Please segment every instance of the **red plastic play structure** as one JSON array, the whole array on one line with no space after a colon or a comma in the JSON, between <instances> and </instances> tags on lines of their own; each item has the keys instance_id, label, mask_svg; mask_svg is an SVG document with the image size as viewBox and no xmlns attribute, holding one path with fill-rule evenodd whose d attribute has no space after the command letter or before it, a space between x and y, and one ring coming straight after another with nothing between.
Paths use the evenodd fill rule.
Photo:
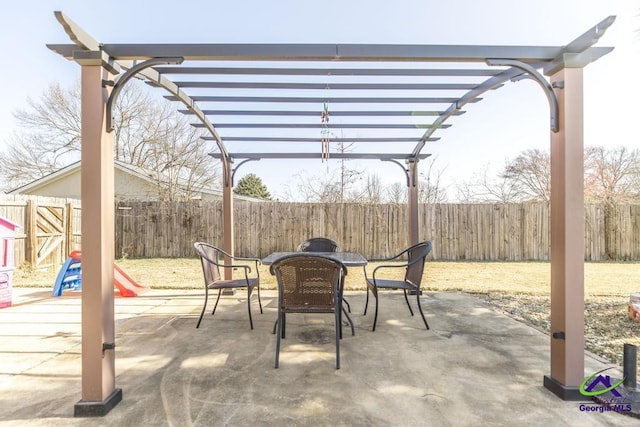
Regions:
<instances>
[{"instance_id":1,"label":"red plastic play structure","mask_svg":"<svg viewBox=\"0 0 640 427\"><path fill-rule=\"evenodd\" d=\"M81 291L81 251L72 251L59 272L54 284L52 296L61 296L64 290ZM139 284L118 266L114 262L114 285L117 295L124 297L134 297L149 289Z\"/></svg>"}]
</instances>

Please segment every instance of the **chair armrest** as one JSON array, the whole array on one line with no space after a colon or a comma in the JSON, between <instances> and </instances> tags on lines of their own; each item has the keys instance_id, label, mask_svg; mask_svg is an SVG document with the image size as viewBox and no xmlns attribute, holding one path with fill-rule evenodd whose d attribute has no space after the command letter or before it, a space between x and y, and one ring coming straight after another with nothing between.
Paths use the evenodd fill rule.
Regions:
<instances>
[{"instance_id":1,"label":"chair armrest","mask_svg":"<svg viewBox=\"0 0 640 427\"><path fill-rule=\"evenodd\" d=\"M259 264L261 264L261 260L259 258L249 257L230 257L236 260L247 261L254 261L258 263Z\"/></svg>"},{"instance_id":2,"label":"chair armrest","mask_svg":"<svg viewBox=\"0 0 640 427\"><path fill-rule=\"evenodd\" d=\"M377 275L378 270L382 269L391 268L405 268L409 266L411 264L405 263L401 264L385 264L375 267L372 273L372 277L375 283L376 277L376 273Z\"/></svg>"},{"instance_id":3,"label":"chair armrest","mask_svg":"<svg viewBox=\"0 0 640 427\"><path fill-rule=\"evenodd\" d=\"M372 271L372 278L375 280L376 271L382 268L394 268L405 267L408 265L406 264L383 264L385 265L380 265L375 267ZM367 269L367 265L364 265L363 268L365 279L369 278ZM376 260L372 259L373 260L367 260L370 262L374 262L385 261L389 259Z\"/></svg>"},{"instance_id":4,"label":"chair armrest","mask_svg":"<svg viewBox=\"0 0 640 427\"><path fill-rule=\"evenodd\" d=\"M367 259L368 264L369 263L374 262L378 262L391 261L395 259L404 253L405 252L401 252L401 253L392 257L388 258L377 258ZM363 268L365 278L368 278L366 264ZM375 273L375 268L374 271Z\"/></svg>"},{"instance_id":5,"label":"chair armrest","mask_svg":"<svg viewBox=\"0 0 640 427\"><path fill-rule=\"evenodd\" d=\"M255 262L256 273L259 275L258 265L261 264L261 260L259 258L249 257L236 257L231 255L222 249L218 249L220 253L229 258L233 260L240 261L251 261ZM222 268L233 268L235 269L240 268L244 268L249 271L244 271L251 274L252 270L250 266L242 265L225 265L216 261L216 263L208 258L206 259Z\"/></svg>"},{"instance_id":6,"label":"chair armrest","mask_svg":"<svg viewBox=\"0 0 640 427\"><path fill-rule=\"evenodd\" d=\"M385 264L378 266L373 270L372 275L373 280L375 281L375 278L377 270L384 268L406 268L422 260L421 256L420 258L415 259L410 262L399 264ZM366 275L366 269L365 271L365 277Z\"/></svg>"},{"instance_id":7,"label":"chair armrest","mask_svg":"<svg viewBox=\"0 0 640 427\"><path fill-rule=\"evenodd\" d=\"M376 262L391 261L398 258L407 252L410 248L408 248L397 254L391 257L385 258L380 258L368 259L368 262Z\"/></svg>"},{"instance_id":8,"label":"chair armrest","mask_svg":"<svg viewBox=\"0 0 640 427\"><path fill-rule=\"evenodd\" d=\"M230 258L232 259L246 261L254 261L261 262L259 258L251 257L240 257L234 256L223 250L219 248L216 249L225 256Z\"/></svg>"},{"instance_id":9,"label":"chair armrest","mask_svg":"<svg viewBox=\"0 0 640 427\"><path fill-rule=\"evenodd\" d=\"M235 264L230 265L218 264L220 268L227 268L238 269L242 268L246 270L250 273L252 270L252 268L250 266L246 265L233 265Z\"/></svg>"},{"instance_id":10,"label":"chair armrest","mask_svg":"<svg viewBox=\"0 0 640 427\"><path fill-rule=\"evenodd\" d=\"M255 263L255 267L257 276L259 277L260 275L259 268L258 266L262 264L261 260L259 258L249 257L239 257L233 258L232 256L233 259L243 261L250 261ZM251 271L251 269L249 269L249 274Z\"/></svg>"}]
</instances>

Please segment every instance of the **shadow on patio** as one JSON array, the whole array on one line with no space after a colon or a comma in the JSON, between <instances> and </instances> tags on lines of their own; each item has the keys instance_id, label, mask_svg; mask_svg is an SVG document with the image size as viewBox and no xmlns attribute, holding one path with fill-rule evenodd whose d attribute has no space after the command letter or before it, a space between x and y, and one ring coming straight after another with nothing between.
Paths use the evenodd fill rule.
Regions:
<instances>
[{"instance_id":1,"label":"shadow on patio","mask_svg":"<svg viewBox=\"0 0 640 427\"><path fill-rule=\"evenodd\" d=\"M422 298L431 330L426 331L418 314L411 318L401 293L382 296L377 331L371 332L373 313L362 316L365 292L348 292L357 336L345 332L341 345L342 369L336 370L331 316L288 316L287 336L281 349L280 368L274 369L275 337L271 332L276 316L276 292L263 292L264 315L254 310L254 331L249 329L244 292L222 298L215 316L206 315L199 330L195 326L202 302L201 291L154 290L135 298L116 298L116 386L123 389L123 400L107 416L90 420L73 418L73 406L81 398L80 319L80 296L49 297L49 290L15 289L14 306L0 310L0 396L0 425L116 425L120 426L155 425L481 425L627 425L638 421L619 414L580 411L580 402L564 402L542 387L542 379L549 369L549 336L488 309L481 301L465 294L430 293ZM586 370L591 373L606 365L586 354Z\"/></svg>"}]
</instances>

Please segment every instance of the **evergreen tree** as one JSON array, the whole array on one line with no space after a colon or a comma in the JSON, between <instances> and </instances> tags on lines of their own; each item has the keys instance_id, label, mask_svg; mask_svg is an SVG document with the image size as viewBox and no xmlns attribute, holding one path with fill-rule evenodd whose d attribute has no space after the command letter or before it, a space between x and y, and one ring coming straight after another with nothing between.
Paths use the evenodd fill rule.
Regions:
<instances>
[{"instance_id":1,"label":"evergreen tree","mask_svg":"<svg viewBox=\"0 0 640 427\"><path fill-rule=\"evenodd\" d=\"M254 174L248 174L238 181L237 185L235 186L234 193L240 195L258 198L260 199L271 200L271 196L267 188L262 181L261 178Z\"/></svg>"}]
</instances>

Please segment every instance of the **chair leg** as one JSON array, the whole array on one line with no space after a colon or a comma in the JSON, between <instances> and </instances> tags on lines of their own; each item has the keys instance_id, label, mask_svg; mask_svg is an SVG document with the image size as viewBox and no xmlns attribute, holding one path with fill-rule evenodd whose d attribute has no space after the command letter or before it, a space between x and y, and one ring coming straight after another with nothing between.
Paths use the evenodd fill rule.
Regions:
<instances>
[{"instance_id":1,"label":"chair leg","mask_svg":"<svg viewBox=\"0 0 640 427\"><path fill-rule=\"evenodd\" d=\"M375 310L373 326L372 331L375 331L377 321L378 309L378 296L377 291L375 292L372 291L373 294L375 298Z\"/></svg>"},{"instance_id":2,"label":"chair leg","mask_svg":"<svg viewBox=\"0 0 640 427\"><path fill-rule=\"evenodd\" d=\"M279 358L281 329L282 325L281 318L282 315L279 311L278 316L278 318L276 322L276 327L277 337L276 348L275 365L276 370L279 366Z\"/></svg>"},{"instance_id":3,"label":"chair leg","mask_svg":"<svg viewBox=\"0 0 640 427\"><path fill-rule=\"evenodd\" d=\"M285 314L283 311L282 316L281 335L284 340L286 337L286 312Z\"/></svg>"},{"instance_id":4,"label":"chair leg","mask_svg":"<svg viewBox=\"0 0 640 427\"><path fill-rule=\"evenodd\" d=\"M204 314L205 313L208 300L208 288L205 288L205 298L204 305L199 318L196 328L199 328L201 322Z\"/></svg>"},{"instance_id":5,"label":"chair leg","mask_svg":"<svg viewBox=\"0 0 640 427\"><path fill-rule=\"evenodd\" d=\"M259 305L260 309L260 313L263 314L263 309L261 303L260 287L258 283L257 289Z\"/></svg>"},{"instance_id":6,"label":"chair leg","mask_svg":"<svg viewBox=\"0 0 640 427\"><path fill-rule=\"evenodd\" d=\"M347 312L342 307L342 313L347 317L347 321L348 321L352 332L352 336L355 336L354 325L352 320ZM340 337L342 338L342 329ZM342 324L342 319L341 321L341 326Z\"/></svg>"},{"instance_id":7,"label":"chair leg","mask_svg":"<svg viewBox=\"0 0 640 427\"><path fill-rule=\"evenodd\" d=\"M343 304L344 302L347 306L347 309L349 313L351 312L350 305L348 301L344 298L342 300Z\"/></svg>"},{"instance_id":8,"label":"chair leg","mask_svg":"<svg viewBox=\"0 0 640 427\"><path fill-rule=\"evenodd\" d=\"M335 323L336 345L336 369L340 369L340 342L342 326L341 321L341 310L337 309L335 312Z\"/></svg>"},{"instance_id":9,"label":"chair leg","mask_svg":"<svg viewBox=\"0 0 640 427\"><path fill-rule=\"evenodd\" d=\"M250 295L251 297L251 289L249 286L247 291L248 293L247 299L248 313L250 322L250 326L253 331L253 326L251 310L251 303L250 305L251 300Z\"/></svg>"},{"instance_id":10,"label":"chair leg","mask_svg":"<svg viewBox=\"0 0 640 427\"><path fill-rule=\"evenodd\" d=\"M417 300L417 304L421 315L427 330L431 329L430 328L428 324L422 309L420 301L420 292L418 291L416 295Z\"/></svg>"},{"instance_id":11,"label":"chair leg","mask_svg":"<svg viewBox=\"0 0 640 427\"><path fill-rule=\"evenodd\" d=\"M363 315L366 315L367 311L368 304L369 298L369 286L367 283L367 289L365 305L364 311Z\"/></svg>"},{"instance_id":12,"label":"chair leg","mask_svg":"<svg viewBox=\"0 0 640 427\"><path fill-rule=\"evenodd\" d=\"M336 307L336 318L337 316L336 322L339 322L339 338L342 339L343 337L343 333L342 329L343 329L342 313L345 312L346 315L346 312L344 308L341 304L343 302L340 302L340 305Z\"/></svg>"},{"instance_id":13,"label":"chair leg","mask_svg":"<svg viewBox=\"0 0 640 427\"><path fill-rule=\"evenodd\" d=\"M222 289L220 287L218 294L216 301L216 302L212 311L212 315L214 315L219 301L221 296Z\"/></svg>"},{"instance_id":14,"label":"chair leg","mask_svg":"<svg viewBox=\"0 0 640 427\"><path fill-rule=\"evenodd\" d=\"M405 300L410 311L412 317L413 315L414 317L414 313L410 305L408 298L406 289L403 290Z\"/></svg>"}]
</instances>

